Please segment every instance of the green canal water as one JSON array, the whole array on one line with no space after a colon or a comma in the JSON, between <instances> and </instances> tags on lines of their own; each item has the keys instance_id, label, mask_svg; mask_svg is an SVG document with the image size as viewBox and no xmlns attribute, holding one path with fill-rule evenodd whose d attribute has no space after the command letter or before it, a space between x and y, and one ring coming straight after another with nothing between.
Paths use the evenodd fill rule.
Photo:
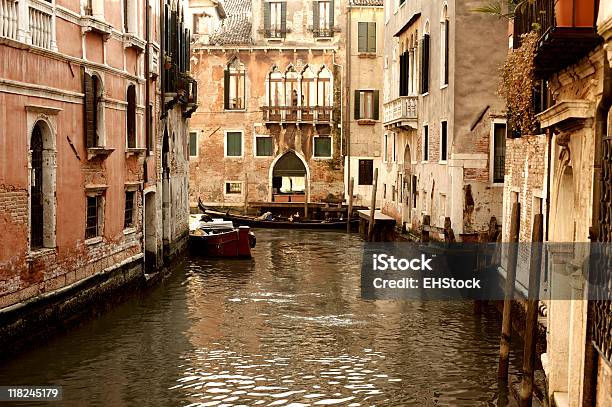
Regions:
<instances>
[{"instance_id":1,"label":"green canal water","mask_svg":"<svg viewBox=\"0 0 612 407\"><path fill-rule=\"evenodd\" d=\"M288 406L322 405L367 406L507 406L507 396L496 377L500 324L493 310L474 317L471 302L443 301L365 301L360 298L360 261L363 241L357 236L334 232L256 230L257 242L252 261L185 258L174 266L173 275L161 284L135 296L102 314L0 364L0 385L61 385L64 399L48 405L159 406L234 406L243 405ZM518 360L511 360L511 372L518 372Z\"/></svg>"}]
</instances>

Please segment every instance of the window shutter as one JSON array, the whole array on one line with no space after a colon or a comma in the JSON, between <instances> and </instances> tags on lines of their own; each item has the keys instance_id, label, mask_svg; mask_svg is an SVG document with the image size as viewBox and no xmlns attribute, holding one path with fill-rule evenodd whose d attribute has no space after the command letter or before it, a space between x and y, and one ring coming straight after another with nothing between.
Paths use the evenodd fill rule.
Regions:
<instances>
[{"instance_id":1,"label":"window shutter","mask_svg":"<svg viewBox=\"0 0 612 407\"><path fill-rule=\"evenodd\" d=\"M367 43L367 51L370 52L376 52L376 23L374 22L370 22L367 26L367 36L368 34Z\"/></svg>"},{"instance_id":2,"label":"window shutter","mask_svg":"<svg viewBox=\"0 0 612 407\"><path fill-rule=\"evenodd\" d=\"M330 30L333 30L334 26L334 0L331 0L330 3L330 7L329 22L329 26Z\"/></svg>"},{"instance_id":3,"label":"window shutter","mask_svg":"<svg viewBox=\"0 0 612 407\"><path fill-rule=\"evenodd\" d=\"M94 115L95 115L94 108L94 97L93 80L91 76L87 73L83 71L84 83L84 96L85 136L86 146L87 148L95 146L95 138Z\"/></svg>"},{"instance_id":4,"label":"window shutter","mask_svg":"<svg viewBox=\"0 0 612 407\"><path fill-rule=\"evenodd\" d=\"M286 2L284 1L282 2L281 3L281 33L282 37L285 37L286 29Z\"/></svg>"},{"instance_id":5,"label":"window shutter","mask_svg":"<svg viewBox=\"0 0 612 407\"><path fill-rule=\"evenodd\" d=\"M136 148L136 100L135 85L128 86L127 97L127 133L127 138L128 148Z\"/></svg>"},{"instance_id":6,"label":"window shutter","mask_svg":"<svg viewBox=\"0 0 612 407\"><path fill-rule=\"evenodd\" d=\"M355 120L356 120L360 119L360 92L359 90L355 90L354 93L354 116Z\"/></svg>"},{"instance_id":7,"label":"window shutter","mask_svg":"<svg viewBox=\"0 0 612 407\"><path fill-rule=\"evenodd\" d=\"M366 52L367 50L367 23L358 22L358 52Z\"/></svg>"},{"instance_id":8,"label":"window shutter","mask_svg":"<svg viewBox=\"0 0 612 407\"><path fill-rule=\"evenodd\" d=\"M373 118L374 120L378 120L379 118L379 92L378 90L374 90L373 93Z\"/></svg>"},{"instance_id":9,"label":"window shutter","mask_svg":"<svg viewBox=\"0 0 612 407\"><path fill-rule=\"evenodd\" d=\"M265 36L268 38L271 25L271 20L270 15L271 5L269 2L265 2L267 3L264 3L264 24Z\"/></svg>"},{"instance_id":10,"label":"window shutter","mask_svg":"<svg viewBox=\"0 0 612 407\"><path fill-rule=\"evenodd\" d=\"M230 79L229 70L225 68L224 73L224 109L228 110L230 107L229 99Z\"/></svg>"},{"instance_id":11,"label":"window shutter","mask_svg":"<svg viewBox=\"0 0 612 407\"><path fill-rule=\"evenodd\" d=\"M316 33L319 29L319 2L314 0L313 5L313 31Z\"/></svg>"},{"instance_id":12,"label":"window shutter","mask_svg":"<svg viewBox=\"0 0 612 407\"><path fill-rule=\"evenodd\" d=\"M449 52L450 44L449 46L450 30L450 26L448 18L445 22L445 48L444 52L445 52L444 83L444 84L448 84L449 82Z\"/></svg>"}]
</instances>

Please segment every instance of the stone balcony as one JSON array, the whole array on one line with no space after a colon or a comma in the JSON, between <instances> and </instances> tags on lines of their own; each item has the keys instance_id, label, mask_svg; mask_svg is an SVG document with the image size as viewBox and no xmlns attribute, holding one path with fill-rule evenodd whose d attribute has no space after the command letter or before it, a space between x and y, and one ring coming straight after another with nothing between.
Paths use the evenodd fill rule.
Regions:
<instances>
[{"instance_id":1,"label":"stone balcony","mask_svg":"<svg viewBox=\"0 0 612 407\"><path fill-rule=\"evenodd\" d=\"M331 124L333 106L315 106L311 107L297 106L262 106L263 114L263 119L266 124L271 124L275 123L284 124L288 123L317 124Z\"/></svg>"},{"instance_id":2,"label":"stone balcony","mask_svg":"<svg viewBox=\"0 0 612 407\"><path fill-rule=\"evenodd\" d=\"M401 96L389 102L388 102L383 105L384 116L384 124L385 128L399 127L417 129L418 107L418 96Z\"/></svg>"}]
</instances>

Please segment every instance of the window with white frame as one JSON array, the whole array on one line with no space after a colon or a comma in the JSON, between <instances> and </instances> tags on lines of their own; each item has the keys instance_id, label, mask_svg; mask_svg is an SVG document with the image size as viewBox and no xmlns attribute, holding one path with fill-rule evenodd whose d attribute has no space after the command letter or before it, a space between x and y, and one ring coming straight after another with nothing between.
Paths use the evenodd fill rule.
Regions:
<instances>
[{"instance_id":1,"label":"window with white frame","mask_svg":"<svg viewBox=\"0 0 612 407\"><path fill-rule=\"evenodd\" d=\"M258 157L269 157L273 155L273 138L269 136L255 136L255 155Z\"/></svg>"},{"instance_id":2,"label":"window with white frame","mask_svg":"<svg viewBox=\"0 0 612 407\"><path fill-rule=\"evenodd\" d=\"M378 106L379 102L379 90L355 90L355 120L361 119L378 120L379 118L379 110Z\"/></svg>"},{"instance_id":3,"label":"window with white frame","mask_svg":"<svg viewBox=\"0 0 612 407\"><path fill-rule=\"evenodd\" d=\"M235 57L227 66L224 72L224 106L225 110L242 110L246 108L245 94L246 92L246 73L245 66Z\"/></svg>"},{"instance_id":4,"label":"window with white frame","mask_svg":"<svg viewBox=\"0 0 612 407\"><path fill-rule=\"evenodd\" d=\"M492 166L493 171L492 178L493 183L504 183L505 169L506 143L506 136L507 128L506 123L499 122L497 123L493 123L493 127Z\"/></svg>"},{"instance_id":5,"label":"window with white frame","mask_svg":"<svg viewBox=\"0 0 612 407\"><path fill-rule=\"evenodd\" d=\"M314 136L314 156L320 158L332 158L332 141L331 136Z\"/></svg>"},{"instance_id":6,"label":"window with white frame","mask_svg":"<svg viewBox=\"0 0 612 407\"><path fill-rule=\"evenodd\" d=\"M194 131L189 133L189 156L192 157L197 157L198 155L198 132Z\"/></svg>"},{"instance_id":7,"label":"window with white frame","mask_svg":"<svg viewBox=\"0 0 612 407\"><path fill-rule=\"evenodd\" d=\"M224 189L225 194L230 195L238 195L242 194L242 185L243 185L241 181L226 181L225 184L225 191Z\"/></svg>"},{"instance_id":8,"label":"window with white frame","mask_svg":"<svg viewBox=\"0 0 612 407\"><path fill-rule=\"evenodd\" d=\"M333 34L333 3L329 0L313 1L313 32L316 37L331 37Z\"/></svg>"},{"instance_id":9,"label":"window with white frame","mask_svg":"<svg viewBox=\"0 0 612 407\"><path fill-rule=\"evenodd\" d=\"M424 124L423 129L423 161L428 161L429 159L429 126Z\"/></svg>"},{"instance_id":10,"label":"window with white frame","mask_svg":"<svg viewBox=\"0 0 612 407\"><path fill-rule=\"evenodd\" d=\"M441 123L440 146L440 161L444 161L443 162L447 161L448 151L448 125L447 121L442 121Z\"/></svg>"},{"instance_id":11,"label":"window with white frame","mask_svg":"<svg viewBox=\"0 0 612 407\"><path fill-rule=\"evenodd\" d=\"M444 5L442 13L441 23L440 27L441 33L440 37L441 39L440 60L441 58L440 67L440 72L441 86L444 86L448 84L449 74L449 43L450 25L448 15L448 9L447 5Z\"/></svg>"},{"instance_id":12,"label":"window with white frame","mask_svg":"<svg viewBox=\"0 0 612 407\"><path fill-rule=\"evenodd\" d=\"M242 151L243 145L242 147L243 131L225 131L225 157L242 157Z\"/></svg>"},{"instance_id":13,"label":"window with white frame","mask_svg":"<svg viewBox=\"0 0 612 407\"><path fill-rule=\"evenodd\" d=\"M264 2L264 18L265 36L269 38L281 38L285 36L286 30L286 2L282 1Z\"/></svg>"},{"instance_id":14,"label":"window with white frame","mask_svg":"<svg viewBox=\"0 0 612 407\"><path fill-rule=\"evenodd\" d=\"M91 239L102 235L103 229L104 197L100 194L93 194L86 197L86 218L85 239Z\"/></svg>"}]
</instances>

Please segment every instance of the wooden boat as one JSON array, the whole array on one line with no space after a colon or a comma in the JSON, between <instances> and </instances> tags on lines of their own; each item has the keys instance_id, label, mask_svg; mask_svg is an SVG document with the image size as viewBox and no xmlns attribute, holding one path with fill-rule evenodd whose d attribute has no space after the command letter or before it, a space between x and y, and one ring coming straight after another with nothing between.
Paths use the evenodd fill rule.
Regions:
<instances>
[{"instance_id":1,"label":"wooden boat","mask_svg":"<svg viewBox=\"0 0 612 407\"><path fill-rule=\"evenodd\" d=\"M295 220L291 221L285 220L265 220L250 216L233 214L226 212L221 212L212 210L205 207L199 202L200 210L212 217L221 218L225 220L230 221L237 225L258 228L273 228L296 229L341 230L345 230L347 226L346 220L323 221L317 220ZM358 225L359 219L351 219L351 225Z\"/></svg>"},{"instance_id":2,"label":"wooden boat","mask_svg":"<svg viewBox=\"0 0 612 407\"><path fill-rule=\"evenodd\" d=\"M201 221L202 215L190 215L190 223L189 246L191 252L195 254L211 257L238 257L251 258L251 248L255 247L256 241L255 237L248 226L242 226L235 228L231 221L224 221L221 219L213 219L209 221Z\"/></svg>"}]
</instances>

